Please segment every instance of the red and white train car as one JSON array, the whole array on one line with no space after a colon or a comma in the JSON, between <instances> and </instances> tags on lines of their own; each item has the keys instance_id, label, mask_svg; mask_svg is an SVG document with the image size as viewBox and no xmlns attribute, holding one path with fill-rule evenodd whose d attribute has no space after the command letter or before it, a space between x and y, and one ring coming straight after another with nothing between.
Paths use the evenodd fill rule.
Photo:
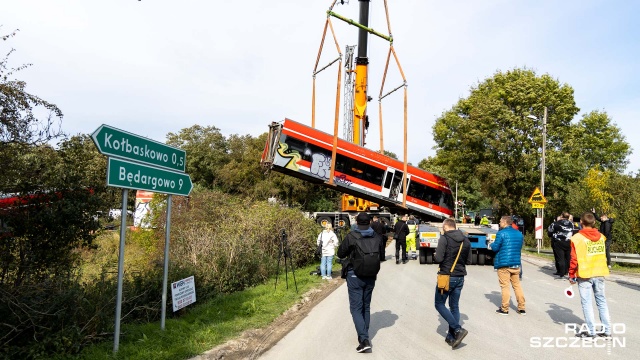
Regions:
<instances>
[{"instance_id":1,"label":"red and white train car","mask_svg":"<svg viewBox=\"0 0 640 360\"><path fill-rule=\"evenodd\" d=\"M338 138L334 176L334 183L336 190L379 203L395 212L416 213L424 220L444 219L453 216L454 203L451 190L445 179L441 177L413 166L408 166L406 204L406 208L401 207L405 196L402 187L404 163L379 153ZM273 122L269 127L269 133L261 161L264 167L311 182L328 185L334 136L286 118L283 122Z\"/></svg>"}]
</instances>

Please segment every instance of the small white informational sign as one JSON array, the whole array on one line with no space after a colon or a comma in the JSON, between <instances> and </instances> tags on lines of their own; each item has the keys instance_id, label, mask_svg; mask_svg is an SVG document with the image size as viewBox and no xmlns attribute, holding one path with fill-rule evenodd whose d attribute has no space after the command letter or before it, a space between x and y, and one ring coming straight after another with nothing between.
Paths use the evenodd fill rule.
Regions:
<instances>
[{"instance_id":1,"label":"small white informational sign","mask_svg":"<svg viewBox=\"0 0 640 360\"><path fill-rule=\"evenodd\" d=\"M180 280L171 284L171 290L173 302L173 310L174 312L186 306L196 302L196 297L194 276L190 276L190 277Z\"/></svg>"}]
</instances>

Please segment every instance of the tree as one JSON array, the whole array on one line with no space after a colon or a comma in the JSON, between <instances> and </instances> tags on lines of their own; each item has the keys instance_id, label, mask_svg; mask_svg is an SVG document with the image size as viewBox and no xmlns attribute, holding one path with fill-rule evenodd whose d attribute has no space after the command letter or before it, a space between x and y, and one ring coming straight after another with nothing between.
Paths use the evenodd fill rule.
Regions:
<instances>
[{"instance_id":1,"label":"tree","mask_svg":"<svg viewBox=\"0 0 640 360\"><path fill-rule=\"evenodd\" d=\"M13 74L32 65L26 64L13 69L8 66L8 58L15 51L11 48L0 62L0 146L12 143L31 145L42 144L59 137L64 136L59 126L63 115L60 109L54 104L48 102L26 91L26 82L13 79ZM45 118L41 119L33 112L39 108L44 109L48 114ZM5 41L16 35L17 30L9 34L0 38Z\"/></svg>"},{"instance_id":2,"label":"tree","mask_svg":"<svg viewBox=\"0 0 640 360\"><path fill-rule=\"evenodd\" d=\"M386 150L384 150L383 153L385 156L398 160L398 159L397 155L393 152Z\"/></svg>"},{"instance_id":3,"label":"tree","mask_svg":"<svg viewBox=\"0 0 640 360\"><path fill-rule=\"evenodd\" d=\"M59 144L59 151L49 145L29 146L16 160L19 171L12 172L15 177L13 188L18 190L19 203L0 209L0 217L7 227L0 245L0 251L3 255L0 264L0 284L9 283L16 287L26 283L35 284L52 276L61 276L72 269L77 259L74 250L79 246L91 244L99 225L94 218L98 210L103 210L113 199L106 190L104 181L106 165L106 160L100 156L88 135L65 140Z\"/></svg>"},{"instance_id":4,"label":"tree","mask_svg":"<svg viewBox=\"0 0 640 360\"><path fill-rule=\"evenodd\" d=\"M9 67L8 60L14 49L10 49L0 61L0 164L2 164L2 171L0 171L0 193L13 193L19 191L16 187L20 181L28 179L20 176L21 169L19 159L22 153L28 152L27 146L41 145L64 135L59 127L63 114L57 106L42 99L26 91L26 82L12 78L15 73L32 65L27 64L13 68ZM1 36L2 42L7 41L16 35L17 30L7 35ZM48 115L40 119L37 114L41 114L43 109Z\"/></svg>"},{"instance_id":5,"label":"tree","mask_svg":"<svg viewBox=\"0 0 640 360\"><path fill-rule=\"evenodd\" d=\"M256 184L264 179L264 172L260 166L260 159L266 139L265 135L254 139L251 135L230 135L226 141L228 149L227 160L226 164L217 173L216 186L227 193L240 194L247 196L253 196ZM270 196L259 197L257 198L266 199Z\"/></svg>"},{"instance_id":6,"label":"tree","mask_svg":"<svg viewBox=\"0 0 640 360\"><path fill-rule=\"evenodd\" d=\"M526 201L534 187L540 183L542 132L542 122L531 120L530 114L542 120L544 106L549 109L547 124L547 155L548 183L546 195L555 199L562 198L564 194L558 190L569 181L579 179L582 174L581 167L571 161L570 155L564 150L566 133L571 130L571 121L578 112L573 96L573 88L546 75L537 76L534 71L526 69L516 69L506 72L499 72L472 88L470 96L461 100L438 119L433 127L436 155L431 164L445 169L450 181L459 181L459 188L474 192L473 182L478 181L480 193L499 206L500 211L508 213L523 213L529 209ZM564 171L553 171L562 167Z\"/></svg>"},{"instance_id":7,"label":"tree","mask_svg":"<svg viewBox=\"0 0 640 360\"><path fill-rule=\"evenodd\" d=\"M182 129L178 134L170 133L167 136L167 144L173 146L181 148L187 152L186 172L190 175L194 184L199 184L210 189L214 187L219 170L229 161L228 154L227 141L218 128L211 126L203 127L199 125L194 125L189 128Z\"/></svg>"},{"instance_id":8,"label":"tree","mask_svg":"<svg viewBox=\"0 0 640 360\"><path fill-rule=\"evenodd\" d=\"M626 164L629 148L618 128L612 124L606 114L598 112L587 114L576 125L571 122L580 110L576 107L572 88L547 75L538 76L534 71L526 69L515 69L505 72L498 72L471 89L470 96L461 100L437 120L433 128L436 156L426 164L430 166L444 169L451 182L458 180L460 189L472 193L476 190L475 182L479 182L479 192L498 206L501 213L522 214L532 211L526 202L534 188L540 184L542 133L542 122L545 106L548 110L547 121L545 195L549 201L547 214L553 214L567 208L567 187L583 178L594 161L603 163L605 168L618 170ZM591 135L591 126L596 129L595 135Z\"/></svg>"},{"instance_id":9,"label":"tree","mask_svg":"<svg viewBox=\"0 0 640 360\"><path fill-rule=\"evenodd\" d=\"M618 127L614 125L606 112L601 112L596 110L584 115L580 121L573 127L571 136L567 140L567 147L570 151L572 159L581 159L586 167L590 169L596 167L606 170L611 170L617 172L623 172L628 164L628 157L631 153L631 149Z\"/></svg>"},{"instance_id":10,"label":"tree","mask_svg":"<svg viewBox=\"0 0 640 360\"><path fill-rule=\"evenodd\" d=\"M578 216L594 207L599 214L605 213L614 219L612 236L613 240L612 252L637 253L640 249L640 218L638 214L640 210L640 178L637 176L621 174L611 170L602 170L594 168L589 171L587 176L569 187L569 211Z\"/></svg>"}]
</instances>

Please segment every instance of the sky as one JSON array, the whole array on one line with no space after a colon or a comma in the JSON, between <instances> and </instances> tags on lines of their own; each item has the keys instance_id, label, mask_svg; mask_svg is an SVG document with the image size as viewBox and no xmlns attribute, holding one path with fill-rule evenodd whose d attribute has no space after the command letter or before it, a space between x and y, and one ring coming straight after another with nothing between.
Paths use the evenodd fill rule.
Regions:
<instances>
[{"instance_id":1,"label":"sky","mask_svg":"<svg viewBox=\"0 0 640 360\"><path fill-rule=\"evenodd\" d=\"M108 1L24 0L5 2L0 8L0 36L19 28L18 36L0 43L0 54L15 48L8 65L34 64L15 76L27 82L27 91L55 104L63 111L62 130L70 135L91 134L103 123L162 142L168 134L196 125L217 127L225 137L234 134L260 136L271 122L289 118L311 126L312 77L328 9L333 0L226 1L196 0L112 0ZM574 121L594 110L606 111L634 149L626 172L637 172L640 167L640 85L640 2L631 0L609 1L602 0L528 1L491 0L477 1L388 0L388 6L394 46L408 83L408 161L416 165L424 158L435 155L432 128L436 119L462 98L467 97L471 88L499 71L525 67L572 86L580 112ZM369 113L371 125L367 135L367 148L379 150L378 100L389 43L372 35L369 42ZM316 128L332 134L335 110L337 63L316 76ZM403 158L403 91L398 91L383 100L383 120L384 148ZM357 29L337 19L331 18L340 50L357 43ZM369 26L388 35L383 0L371 0ZM332 37L328 33L318 68L325 66L339 55ZM333 8L339 14L358 21L358 1L351 0ZM383 93L403 84L397 66L391 61Z\"/></svg>"}]
</instances>

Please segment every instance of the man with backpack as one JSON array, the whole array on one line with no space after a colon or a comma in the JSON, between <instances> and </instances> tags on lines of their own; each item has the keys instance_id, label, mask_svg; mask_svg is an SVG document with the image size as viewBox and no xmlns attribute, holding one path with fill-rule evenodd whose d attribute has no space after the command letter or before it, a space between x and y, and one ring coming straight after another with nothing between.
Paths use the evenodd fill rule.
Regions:
<instances>
[{"instance_id":1,"label":"man with backpack","mask_svg":"<svg viewBox=\"0 0 640 360\"><path fill-rule=\"evenodd\" d=\"M342 277L346 279L351 313L358 337L359 346L355 350L360 353L370 350L372 346L369 337L370 305L377 274L380 268L380 245L382 238L370 226L370 216L365 213L359 213L356 218L357 227L348 233L338 250L338 256L343 259L348 257L348 261L344 264Z\"/></svg>"}]
</instances>

